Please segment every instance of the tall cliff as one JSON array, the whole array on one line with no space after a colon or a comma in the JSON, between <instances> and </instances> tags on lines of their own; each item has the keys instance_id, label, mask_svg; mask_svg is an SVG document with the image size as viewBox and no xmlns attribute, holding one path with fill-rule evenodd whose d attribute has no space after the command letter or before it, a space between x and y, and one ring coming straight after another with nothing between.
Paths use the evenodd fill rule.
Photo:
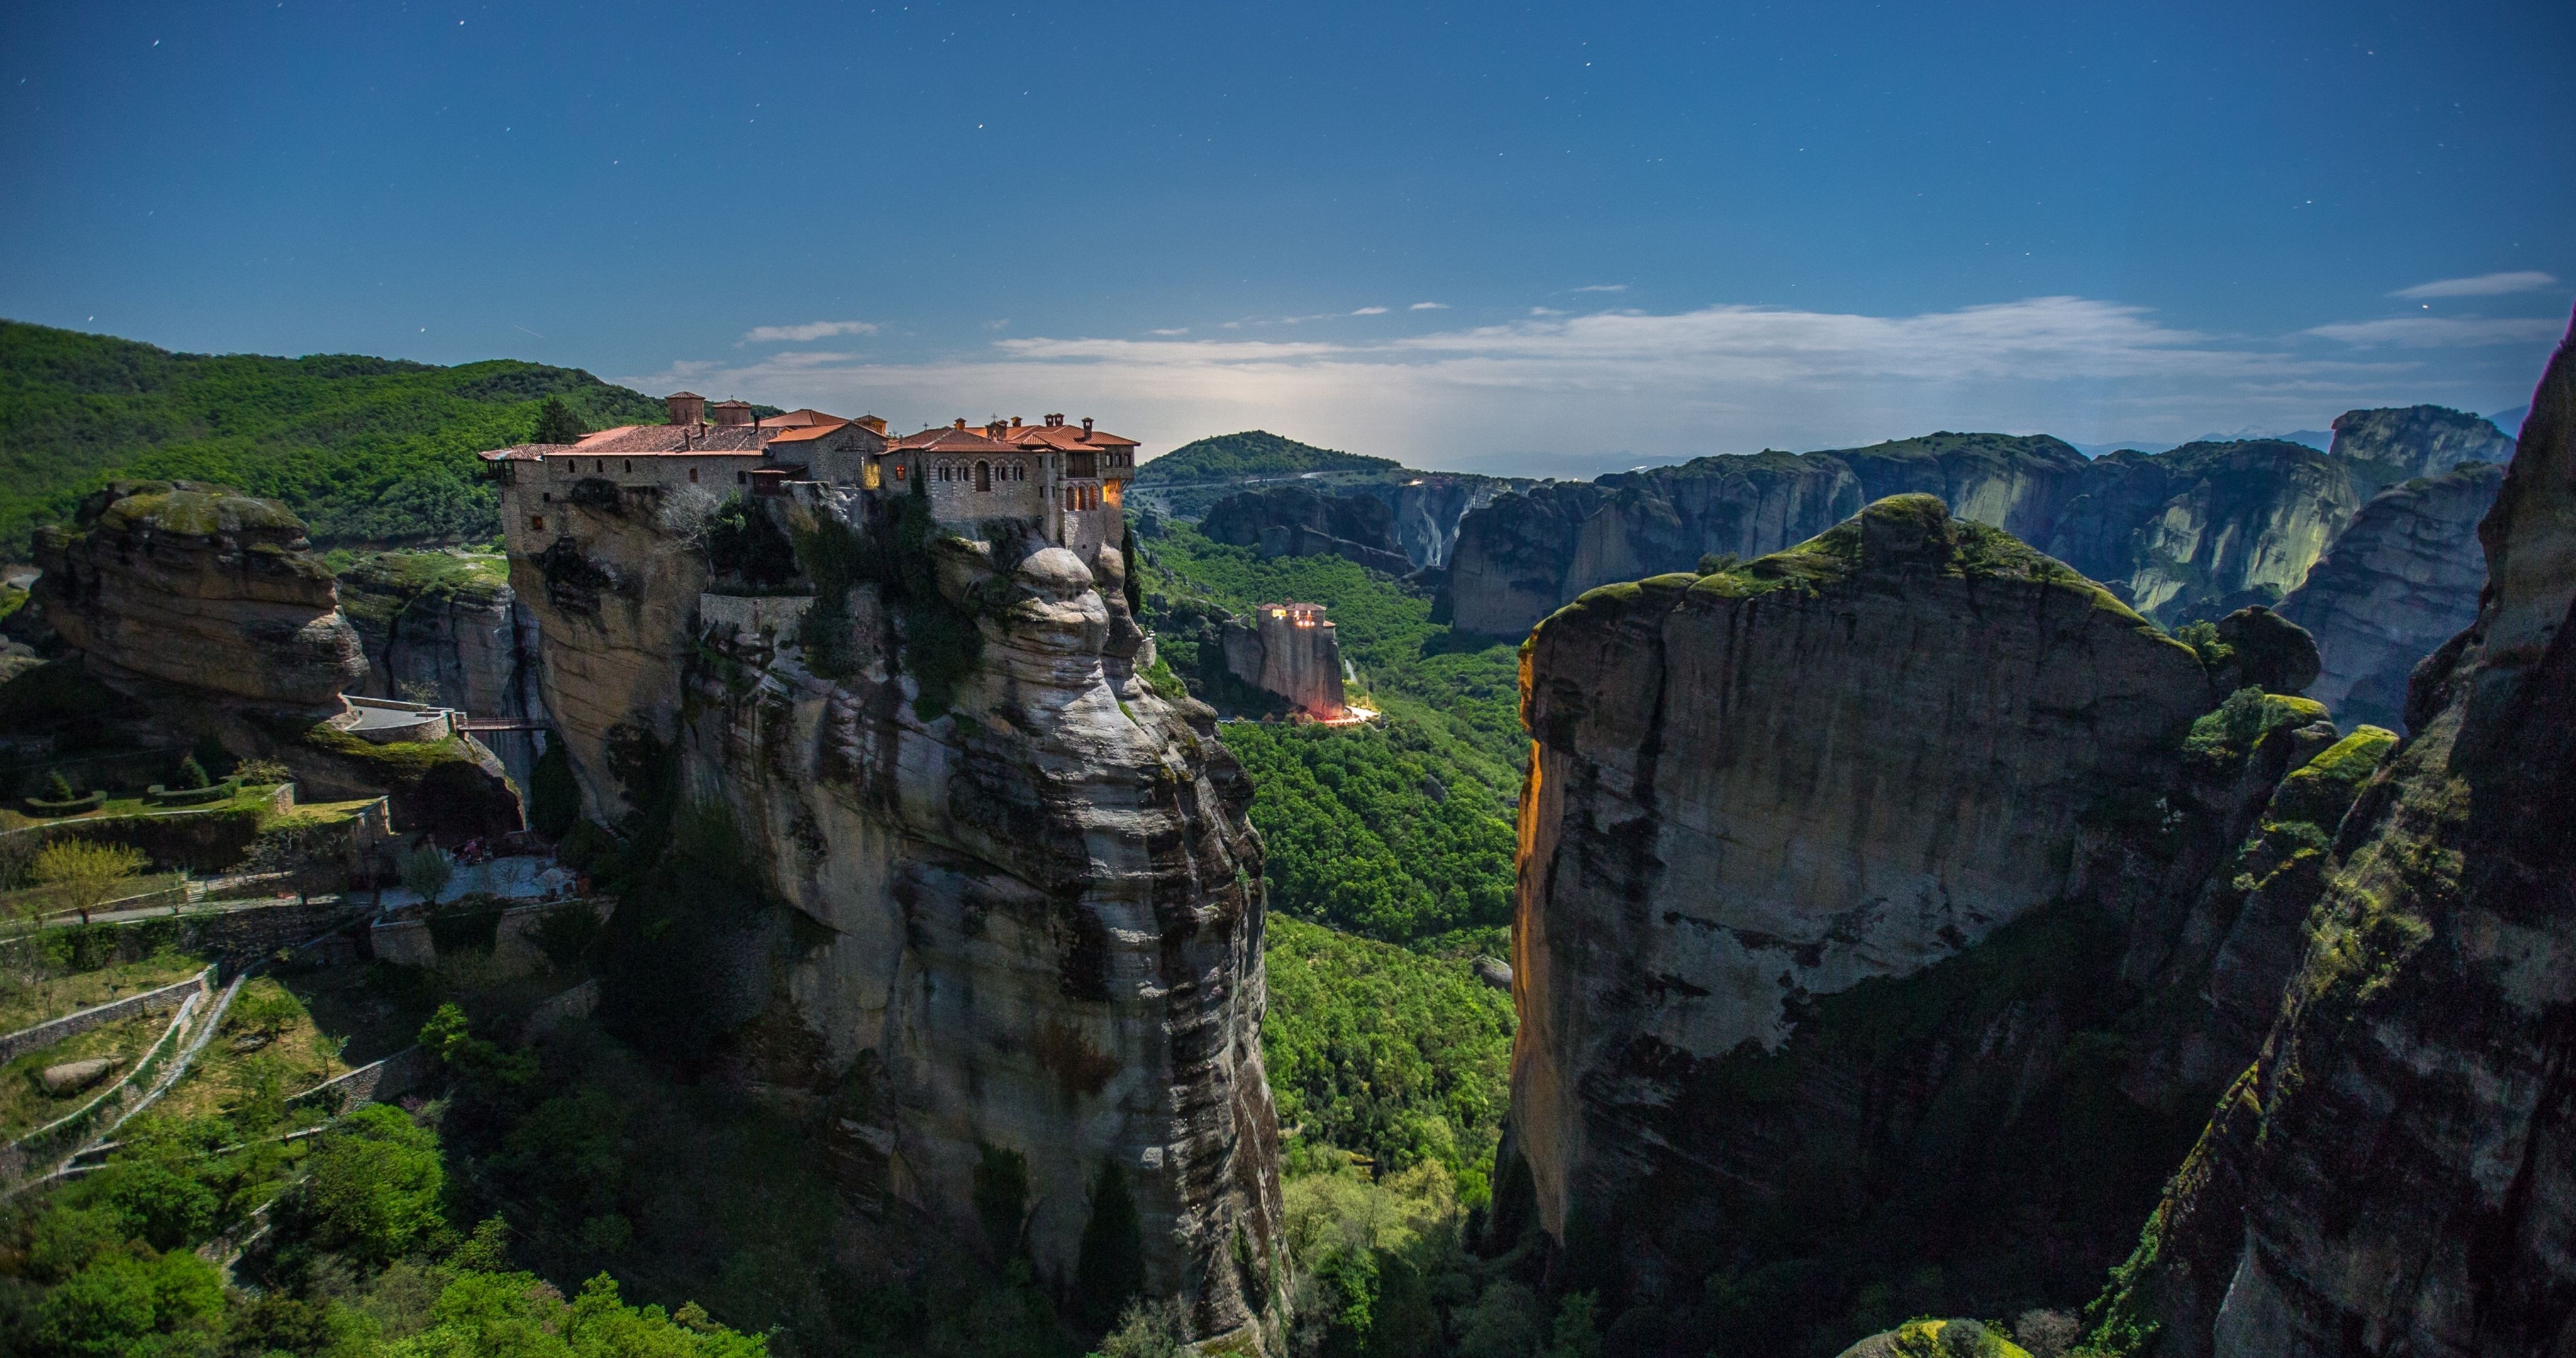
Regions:
<instances>
[{"instance_id":1,"label":"tall cliff","mask_svg":"<svg viewBox=\"0 0 2576 1358\"><path fill-rule=\"evenodd\" d=\"M1992 1315L2083 1298L2194 1135L2208 1098L2254 1054L2262 1003L2292 967L2320 829L2388 744L2384 733L2339 734L2315 702L2248 691L2220 701L2205 660L2070 568L1923 495L1894 497L1788 551L1702 575L1669 575L1592 591L1539 626L1524 651L1524 711L1535 743L1521 821L1512 1128L1497 1176L1497 1227L1542 1232L1555 1285L1599 1288L1628 1352L1814 1351L1921 1312ZM2230 636L2274 638L2273 675L2314 673L2304 635L2257 614L2231 620Z\"/></svg>"},{"instance_id":2,"label":"tall cliff","mask_svg":"<svg viewBox=\"0 0 2576 1358\"><path fill-rule=\"evenodd\" d=\"M2121 1355L2537 1355L2576 1349L2576 1139L2569 1083L2576 1047L2576 802L2567 793L2576 753L2576 443L2576 331L2549 363L2495 504L2479 526L2489 581L2475 620L2418 669L2407 699L2412 734L2342 822L2296 975L2285 990L2259 1060L2230 1089L2096 1312L2096 1346Z\"/></svg>"},{"instance_id":3,"label":"tall cliff","mask_svg":"<svg viewBox=\"0 0 2576 1358\"><path fill-rule=\"evenodd\" d=\"M189 482L118 482L84 499L72 523L37 530L40 577L33 599L62 640L82 652L89 672L141 702L165 738L180 745L211 733L236 754L274 758L289 764L308 798L390 795L396 828L461 839L519 828L521 807L498 758L471 738L396 747L377 746L345 731L354 719L340 695L358 690L368 671L359 631L340 610L332 572L310 552L302 523L280 504Z\"/></svg>"},{"instance_id":4,"label":"tall cliff","mask_svg":"<svg viewBox=\"0 0 2576 1358\"><path fill-rule=\"evenodd\" d=\"M547 531L512 513L512 581L541 624L546 697L596 819L627 827L631 853L697 836L765 909L672 884L622 906L602 1013L637 1030L681 1016L786 1097L817 1109L817 1136L868 1183L1034 1264L1040 1278L1069 1291L1097 1248L1093 1206L1108 1175L1127 1187L1140 1221L1137 1251L1148 1291L1182 1299L1195 1335L1261 1337L1281 1276L1276 1131L1257 1039L1262 1006L1260 842L1243 817L1250 790L1203 707L1160 697L1135 677L1146 641L1128 614L1116 550L1089 561L1012 532L969 541L939 531L912 497L759 501L705 552L659 496L607 485L546 507ZM756 555L793 544L800 597L705 595L710 562L748 541Z\"/></svg>"},{"instance_id":5,"label":"tall cliff","mask_svg":"<svg viewBox=\"0 0 2576 1358\"><path fill-rule=\"evenodd\" d=\"M2282 600L2278 611L2315 635L2324 671L2309 692L2348 719L2400 728L2408 677L2417 664L2474 619L2487 565L2474 528L2503 482L2504 467L2478 461L2426 479L2407 480L2383 490L2364 505L2299 587Z\"/></svg>"},{"instance_id":6,"label":"tall cliff","mask_svg":"<svg viewBox=\"0 0 2576 1358\"><path fill-rule=\"evenodd\" d=\"M2432 405L2348 411L2333 422L2332 455L2352 466L2372 487L2390 482L2439 476L2460 464L2470 462L2502 464L2513 458L2516 443L2491 421L2468 413Z\"/></svg>"},{"instance_id":7,"label":"tall cliff","mask_svg":"<svg viewBox=\"0 0 2576 1358\"><path fill-rule=\"evenodd\" d=\"M191 482L119 482L83 499L73 523L39 529L34 544L41 575L34 597L54 629L102 675L122 674L292 708L335 709L365 673L357 634L339 612L330 571L308 553L304 525L277 503Z\"/></svg>"},{"instance_id":8,"label":"tall cliff","mask_svg":"<svg viewBox=\"0 0 2576 1358\"><path fill-rule=\"evenodd\" d=\"M368 557L340 573L336 582L341 611L357 631L368 665L362 691L374 696L430 700L482 717L524 722L542 720L543 702L539 692L537 622L506 580L506 562L440 552L387 552ZM522 788L529 786L537 751L530 732L491 732L482 736Z\"/></svg>"}]
</instances>

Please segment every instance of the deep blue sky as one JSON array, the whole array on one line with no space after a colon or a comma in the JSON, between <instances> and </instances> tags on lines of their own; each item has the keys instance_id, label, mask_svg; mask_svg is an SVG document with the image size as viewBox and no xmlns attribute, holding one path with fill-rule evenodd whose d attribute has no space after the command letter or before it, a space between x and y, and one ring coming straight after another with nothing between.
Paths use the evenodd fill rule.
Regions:
<instances>
[{"instance_id":1,"label":"deep blue sky","mask_svg":"<svg viewBox=\"0 0 2576 1358\"><path fill-rule=\"evenodd\" d=\"M0 314L198 350L539 358L626 380L923 421L1068 408L1160 444L1246 424L1443 465L1553 469L1958 428L2046 429L2085 441L2321 425L2346 406L2427 399L2487 411L2522 402L2576 289L2576 6L2556 3L1566 5L518 5L196 1L169 5L17 4L0 18L0 165L16 201L0 223Z\"/></svg>"}]
</instances>

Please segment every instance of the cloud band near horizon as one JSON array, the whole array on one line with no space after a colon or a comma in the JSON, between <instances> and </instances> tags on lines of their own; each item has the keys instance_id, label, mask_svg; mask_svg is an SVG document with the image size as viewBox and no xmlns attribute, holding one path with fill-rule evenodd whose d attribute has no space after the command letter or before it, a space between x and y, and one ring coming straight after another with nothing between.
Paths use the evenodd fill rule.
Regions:
<instances>
[{"instance_id":1,"label":"cloud band near horizon","mask_svg":"<svg viewBox=\"0 0 2576 1358\"><path fill-rule=\"evenodd\" d=\"M651 392L709 384L774 404L883 415L906 427L1054 409L1090 414L1159 453L1195 437L1253 427L1432 468L1562 475L1758 448L1844 446L1948 428L2054 433L2078 442L2190 438L2216 428L2319 427L2346 408L2425 401L2469 407L2529 387L2559 321L2408 316L2322 327L2287 337L2218 336L2164 325L2142 306L2053 295L1897 318L1733 305L1670 313L1619 310L1549 316L1374 340L1011 338L954 358L893 362L840 353L780 352L746 362L688 361L622 381ZM753 330L783 340L853 332L815 325Z\"/></svg>"}]
</instances>

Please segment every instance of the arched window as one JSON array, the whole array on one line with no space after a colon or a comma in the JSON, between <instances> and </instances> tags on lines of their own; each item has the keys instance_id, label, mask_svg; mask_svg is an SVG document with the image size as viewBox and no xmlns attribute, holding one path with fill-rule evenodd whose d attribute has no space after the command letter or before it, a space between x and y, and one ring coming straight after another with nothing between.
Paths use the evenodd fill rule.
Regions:
<instances>
[{"instance_id":1,"label":"arched window","mask_svg":"<svg viewBox=\"0 0 2576 1358\"><path fill-rule=\"evenodd\" d=\"M992 487L991 465L989 461L979 460L974 464L975 480L975 487L978 492L989 492Z\"/></svg>"},{"instance_id":2,"label":"arched window","mask_svg":"<svg viewBox=\"0 0 2576 1358\"><path fill-rule=\"evenodd\" d=\"M950 464L943 462L937 465L937 479L944 483L951 480L951 469Z\"/></svg>"}]
</instances>

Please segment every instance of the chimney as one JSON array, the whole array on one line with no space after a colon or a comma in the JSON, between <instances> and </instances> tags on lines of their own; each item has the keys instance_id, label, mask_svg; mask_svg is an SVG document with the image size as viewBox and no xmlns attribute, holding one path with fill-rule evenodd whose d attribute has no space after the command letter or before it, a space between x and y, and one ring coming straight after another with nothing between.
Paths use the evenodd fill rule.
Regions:
<instances>
[{"instance_id":1,"label":"chimney","mask_svg":"<svg viewBox=\"0 0 2576 1358\"><path fill-rule=\"evenodd\" d=\"M683 391L665 397L670 423L674 425L693 425L699 423L703 416L706 404L704 398L694 393Z\"/></svg>"},{"instance_id":2,"label":"chimney","mask_svg":"<svg viewBox=\"0 0 2576 1358\"><path fill-rule=\"evenodd\" d=\"M999 440L1006 427L998 417L992 417L985 426L985 433L987 438Z\"/></svg>"},{"instance_id":3,"label":"chimney","mask_svg":"<svg viewBox=\"0 0 2576 1358\"><path fill-rule=\"evenodd\" d=\"M1011 428L1016 429L1022 426L1022 417L1014 416L1010 418L1009 425Z\"/></svg>"},{"instance_id":4,"label":"chimney","mask_svg":"<svg viewBox=\"0 0 2576 1358\"><path fill-rule=\"evenodd\" d=\"M1063 425L1065 421L1064 415L1060 413L1050 413L1043 418L1047 427L1058 427Z\"/></svg>"},{"instance_id":5,"label":"chimney","mask_svg":"<svg viewBox=\"0 0 2576 1358\"><path fill-rule=\"evenodd\" d=\"M1088 441L1092 435L1094 420L1090 417L1085 417L1081 420L1083 432L1081 436L1081 441Z\"/></svg>"},{"instance_id":6,"label":"chimney","mask_svg":"<svg viewBox=\"0 0 2576 1358\"><path fill-rule=\"evenodd\" d=\"M749 425L754 422L753 411L749 403L738 400L729 400L712 405L715 424L728 426Z\"/></svg>"},{"instance_id":7,"label":"chimney","mask_svg":"<svg viewBox=\"0 0 2576 1358\"><path fill-rule=\"evenodd\" d=\"M966 427L966 421L964 417L956 417L953 421L952 428L963 431Z\"/></svg>"},{"instance_id":8,"label":"chimney","mask_svg":"<svg viewBox=\"0 0 2576 1358\"><path fill-rule=\"evenodd\" d=\"M888 423L884 418L869 415L860 417L856 422L860 425L881 436L888 434Z\"/></svg>"}]
</instances>

